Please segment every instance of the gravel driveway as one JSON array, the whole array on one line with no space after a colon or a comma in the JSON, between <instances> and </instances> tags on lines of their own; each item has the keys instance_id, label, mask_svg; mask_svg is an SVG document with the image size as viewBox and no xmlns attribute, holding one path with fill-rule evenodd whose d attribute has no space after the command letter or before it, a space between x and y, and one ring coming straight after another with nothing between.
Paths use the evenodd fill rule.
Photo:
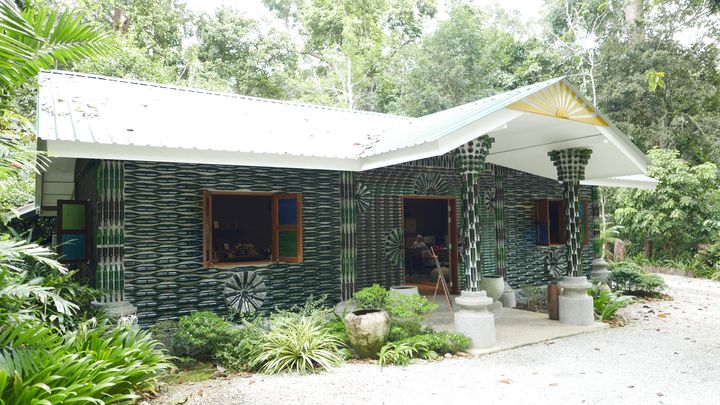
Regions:
<instances>
[{"instance_id":1,"label":"gravel driveway","mask_svg":"<svg viewBox=\"0 0 720 405\"><path fill-rule=\"evenodd\" d=\"M633 304L622 312L629 322L626 327L606 329L595 333L574 336L474 358L457 358L406 367L381 367L368 364L348 364L329 373L307 376L265 376L237 377L172 387L154 403L163 404L409 404L440 404L452 401L465 401L469 403L544 404L720 404L720 282L663 275L669 286L668 292L675 300Z\"/></svg>"}]
</instances>

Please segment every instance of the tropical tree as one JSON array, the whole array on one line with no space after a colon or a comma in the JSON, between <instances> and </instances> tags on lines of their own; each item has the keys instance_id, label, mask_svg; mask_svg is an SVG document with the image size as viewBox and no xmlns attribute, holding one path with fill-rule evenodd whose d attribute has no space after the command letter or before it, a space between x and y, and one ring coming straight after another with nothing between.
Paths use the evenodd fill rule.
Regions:
<instances>
[{"instance_id":1,"label":"tropical tree","mask_svg":"<svg viewBox=\"0 0 720 405\"><path fill-rule=\"evenodd\" d=\"M318 94L325 95L325 99L336 105L352 109L365 108L374 104L372 98L379 84L378 80L387 67L387 62L393 59L401 49L419 39L423 32L423 25L436 13L435 0L264 0L265 5L285 24L289 32L300 39L300 52L309 71L304 74L311 86L299 86L300 91L311 91L310 98L317 98ZM305 94L299 93L300 98L307 98Z\"/></svg>"},{"instance_id":2,"label":"tropical tree","mask_svg":"<svg viewBox=\"0 0 720 405\"><path fill-rule=\"evenodd\" d=\"M449 18L439 23L436 30L422 39L419 44L410 46L402 52L395 66L385 76L388 83L384 102L386 107L378 109L406 115L419 116L449 108L527 84L560 75L563 67L556 53L546 50L546 46L535 39L522 39L520 23L516 18L499 10L486 10L461 2L449 9Z\"/></svg>"},{"instance_id":3,"label":"tropical tree","mask_svg":"<svg viewBox=\"0 0 720 405\"><path fill-rule=\"evenodd\" d=\"M687 258L697 251L699 245L711 242L717 237L717 229L709 225L720 220L720 183L717 166L709 162L694 166L679 158L679 154L676 150L660 149L652 149L648 154L652 164L648 170L648 175L658 180L659 184L655 190L619 189L611 198L613 204L616 208L614 212L615 221L623 227L622 234L636 246L643 246L646 240L651 240L658 258L674 259Z\"/></svg>"},{"instance_id":4,"label":"tropical tree","mask_svg":"<svg viewBox=\"0 0 720 405\"><path fill-rule=\"evenodd\" d=\"M203 14L196 21L197 46L190 48L190 67L187 74L189 84L199 87L207 87L249 95L281 99L287 97L288 86L287 81L295 76L298 56L289 36L273 28L265 28L257 21L246 17L231 8L221 6L213 15ZM197 60L198 64L192 65L193 59Z\"/></svg>"}]
</instances>

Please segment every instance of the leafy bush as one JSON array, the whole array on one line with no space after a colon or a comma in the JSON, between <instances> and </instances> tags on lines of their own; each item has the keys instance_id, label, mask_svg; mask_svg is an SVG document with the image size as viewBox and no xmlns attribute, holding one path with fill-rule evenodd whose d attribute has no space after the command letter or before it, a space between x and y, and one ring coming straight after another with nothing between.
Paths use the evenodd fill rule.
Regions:
<instances>
[{"instance_id":1,"label":"leafy bush","mask_svg":"<svg viewBox=\"0 0 720 405\"><path fill-rule=\"evenodd\" d=\"M443 331L439 332L430 332L419 334L402 340L397 343L406 343L413 345L419 342L423 343L427 349L441 355L448 353L453 354L465 350L470 346L471 342L470 338L460 333L454 332L448 332Z\"/></svg>"},{"instance_id":2,"label":"leafy bush","mask_svg":"<svg viewBox=\"0 0 720 405\"><path fill-rule=\"evenodd\" d=\"M266 333L258 336L259 340L252 350L250 355L251 359L249 364L252 368L268 374L275 374L283 372L294 372L307 373L322 369L326 370L341 364L343 359L342 347L343 343L330 329L326 317L316 315L301 315L284 313L272 316L269 323L269 328Z\"/></svg>"},{"instance_id":3,"label":"leafy bush","mask_svg":"<svg viewBox=\"0 0 720 405\"><path fill-rule=\"evenodd\" d=\"M610 292L599 288L597 289L593 289L592 294L595 314L598 316L601 321L606 321L612 318L619 309L628 305L633 301L633 297L623 295L616 292Z\"/></svg>"},{"instance_id":4,"label":"leafy bush","mask_svg":"<svg viewBox=\"0 0 720 405\"><path fill-rule=\"evenodd\" d=\"M376 284L372 286L364 288L355 293L353 297L360 309L381 309L386 311L390 317L390 330L388 338L389 341L397 341L411 337L421 333L423 329L422 322L427 314L439 307L424 297L417 295L407 295L389 291Z\"/></svg>"},{"instance_id":5,"label":"leafy bush","mask_svg":"<svg viewBox=\"0 0 720 405\"><path fill-rule=\"evenodd\" d=\"M364 288L354 293L353 297L359 308L366 309L381 309L385 310L389 291L377 284L373 284L372 286Z\"/></svg>"},{"instance_id":6,"label":"leafy bush","mask_svg":"<svg viewBox=\"0 0 720 405\"><path fill-rule=\"evenodd\" d=\"M390 342L384 345L378 354L378 361L380 366L384 366L392 364L399 365L407 365L414 358L432 359L438 357L437 353L429 349L426 343L422 341L416 341L414 342Z\"/></svg>"},{"instance_id":7,"label":"leafy bush","mask_svg":"<svg viewBox=\"0 0 720 405\"><path fill-rule=\"evenodd\" d=\"M636 294L638 293L649 294L656 293L667 287L663 278L659 275L647 272L638 265L631 262L613 262L609 267L611 271L610 284L613 290L618 290Z\"/></svg>"},{"instance_id":8,"label":"leafy bush","mask_svg":"<svg viewBox=\"0 0 720 405\"><path fill-rule=\"evenodd\" d=\"M424 329L422 323L415 319L393 319L391 318L389 327L388 340L392 342L402 340L422 333Z\"/></svg>"},{"instance_id":9,"label":"leafy bush","mask_svg":"<svg viewBox=\"0 0 720 405\"><path fill-rule=\"evenodd\" d=\"M720 241L708 246L697 254L695 258L704 268L704 273L702 276L713 279L720 279Z\"/></svg>"},{"instance_id":10,"label":"leafy bush","mask_svg":"<svg viewBox=\"0 0 720 405\"><path fill-rule=\"evenodd\" d=\"M547 287L531 286L525 286L518 293L519 298L518 301L522 301L520 297L524 297L523 304L519 302L520 306L530 311L547 313Z\"/></svg>"},{"instance_id":11,"label":"leafy bush","mask_svg":"<svg viewBox=\"0 0 720 405\"><path fill-rule=\"evenodd\" d=\"M227 341L221 344L214 350L213 355L215 360L226 368L234 371L251 369L250 363L252 359L252 353L255 348L257 343L263 338L264 331L259 325L262 320L259 318L254 321L245 321L243 326Z\"/></svg>"},{"instance_id":12,"label":"leafy bush","mask_svg":"<svg viewBox=\"0 0 720 405\"><path fill-rule=\"evenodd\" d=\"M60 403L75 401L100 404L104 403L131 402L140 397L135 393L154 392L158 384L158 377L173 366L157 342L152 339L147 331L125 326L114 328L105 323L95 327L85 324L80 326L77 331L63 335L39 322L26 322L11 328L3 328L0 335L0 403L14 404L35 403Z\"/></svg>"},{"instance_id":13,"label":"leafy bush","mask_svg":"<svg viewBox=\"0 0 720 405\"><path fill-rule=\"evenodd\" d=\"M177 324L177 330L173 338L173 354L181 356L188 356L200 361L209 361L216 360L214 355L216 351L227 345L235 343L239 335L239 331L237 327L216 314L208 311L200 311L189 315L181 317Z\"/></svg>"}]
</instances>

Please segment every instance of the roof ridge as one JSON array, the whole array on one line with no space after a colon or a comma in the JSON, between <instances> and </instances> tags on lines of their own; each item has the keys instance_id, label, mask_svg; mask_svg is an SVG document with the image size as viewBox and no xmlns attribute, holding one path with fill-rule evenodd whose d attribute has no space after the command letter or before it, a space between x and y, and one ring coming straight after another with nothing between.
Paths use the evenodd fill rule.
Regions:
<instances>
[{"instance_id":1,"label":"roof ridge","mask_svg":"<svg viewBox=\"0 0 720 405\"><path fill-rule=\"evenodd\" d=\"M281 104L298 107L319 109L346 113L404 119L412 122L418 118L413 117L384 113L327 106L302 102L267 98L217 91L201 89L191 87L168 84L164 84L134 79L130 79L61 70L53 69L51 70L43 70L40 74L70 76L93 79L132 84L171 90L182 91L191 93L212 95L269 103Z\"/></svg>"}]
</instances>

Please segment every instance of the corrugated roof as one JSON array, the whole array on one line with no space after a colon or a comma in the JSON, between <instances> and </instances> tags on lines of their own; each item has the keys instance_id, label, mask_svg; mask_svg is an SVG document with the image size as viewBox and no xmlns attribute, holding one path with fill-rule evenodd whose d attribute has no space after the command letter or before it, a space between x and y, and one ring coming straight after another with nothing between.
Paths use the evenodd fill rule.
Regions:
<instances>
[{"instance_id":1,"label":"corrugated roof","mask_svg":"<svg viewBox=\"0 0 720 405\"><path fill-rule=\"evenodd\" d=\"M223 151L280 154L347 159L357 158L366 148L381 138L410 125L414 119L392 115L342 109L214 92L128 80L58 71L42 72L40 78L38 132L41 139L47 140Z\"/></svg>"},{"instance_id":2,"label":"corrugated roof","mask_svg":"<svg viewBox=\"0 0 720 405\"><path fill-rule=\"evenodd\" d=\"M414 118L267 99L62 71L48 71L40 74L38 131L40 138L45 140L206 150L302 156L341 159L357 159L434 141L451 132L562 79L558 78L506 92L420 118Z\"/></svg>"},{"instance_id":3,"label":"corrugated roof","mask_svg":"<svg viewBox=\"0 0 720 405\"><path fill-rule=\"evenodd\" d=\"M362 171L444 154L481 135L490 134L495 138L488 162L550 178L556 178L556 171L546 153L557 148L580 147L591 148L594 153L586 169L587 178L597 184L647 186L647 182L616 178L620 176L644 175L647 159L633 144L562 77L523 87L419 118L413 118L266 99L61 71L48 71L40 74L38 134L48 152L57 157L157 161L334 170ZM577 111L597 117L598 125L569 116L567 111Z\"/></svg>"}]
</instances>

